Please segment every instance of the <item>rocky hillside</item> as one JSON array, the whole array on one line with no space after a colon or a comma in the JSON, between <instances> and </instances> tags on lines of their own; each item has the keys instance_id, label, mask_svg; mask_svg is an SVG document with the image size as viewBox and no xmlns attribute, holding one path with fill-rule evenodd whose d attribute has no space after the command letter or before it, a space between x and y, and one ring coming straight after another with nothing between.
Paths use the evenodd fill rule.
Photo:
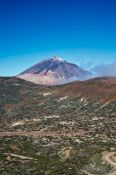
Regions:
<instances>
[{"instance_id":1,"label":"rocky hillside","mask_svg":"<svg viewBox=\"0 0 116 175\"><path fill-rule=\"evenodd\" d=\"M107 175L116 173L115 169L112 169L112 164L115 168L116 142L116 78L110 77L97 78L83 82L76 82L65 85L49 87L37 85L14 77L10 78L0 78L0 156L0 174L3 175L32 175L87 175L91 174L98 175Z\"/></svg>"}]
</instances>

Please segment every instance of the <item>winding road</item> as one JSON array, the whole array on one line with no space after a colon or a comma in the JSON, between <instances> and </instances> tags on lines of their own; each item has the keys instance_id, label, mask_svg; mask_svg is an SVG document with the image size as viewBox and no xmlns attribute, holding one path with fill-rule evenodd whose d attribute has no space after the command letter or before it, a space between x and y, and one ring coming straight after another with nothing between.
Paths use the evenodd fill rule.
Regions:
<instances>
[{"instance_id":1,"label":"winding road","mask_svg":"<svg viewBox=\"0 0 116 175\"><path fill-rule=\"evenodd\" d=\"M104 153L103 151L103 158L102 156L103 161L104 161L108 164L113 168L113 171L107 174L108 175L116 175L116 162L113 158L112 160L113 156L116 160L116 152L109 152L105 151Z\"/></svg>"}]
</instances>

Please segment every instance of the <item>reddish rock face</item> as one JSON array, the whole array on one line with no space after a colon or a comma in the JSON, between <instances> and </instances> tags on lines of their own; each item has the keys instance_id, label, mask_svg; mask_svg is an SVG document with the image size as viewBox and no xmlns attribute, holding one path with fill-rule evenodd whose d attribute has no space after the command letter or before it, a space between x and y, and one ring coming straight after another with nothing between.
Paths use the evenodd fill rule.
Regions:
<instances>
[{"instance_id":1,"label":"reddish rock face","mask_svg":"<svg viewBox=\"0 0 116 175\"><path fill-rule=\"evenodd\" d=\"M91 73L85 70L74 64L70 63L67 62L62 59L55 56L52 58L51 58L44 60L28 69L20 74L18 77L22 78L22 79L30 81L38 84L47 85L54 85L63 84L76 80L84 79L89 76L91 75Z\"/></svg>"}]
</instances>

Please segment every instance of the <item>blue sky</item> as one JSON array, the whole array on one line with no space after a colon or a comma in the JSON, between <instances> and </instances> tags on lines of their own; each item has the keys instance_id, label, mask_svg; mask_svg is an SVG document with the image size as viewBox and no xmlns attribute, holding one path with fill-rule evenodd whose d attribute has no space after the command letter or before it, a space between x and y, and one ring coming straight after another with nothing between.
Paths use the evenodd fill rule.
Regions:
<instances>
[{"instance_id":1,"label":"blue sky","mask_svg":"<svg viewBox=\"0 0 116 175\"><path fill-rule=\"evenodd\" d=\"M62 57L68 61L78 64L84 68L89 69L93 66L97 64L108 64L116 62L116 0L0 0L0 76L9 76L18 74L25 69L39 61L46 58L56 55Z\"/></svg>"}]
</instances>

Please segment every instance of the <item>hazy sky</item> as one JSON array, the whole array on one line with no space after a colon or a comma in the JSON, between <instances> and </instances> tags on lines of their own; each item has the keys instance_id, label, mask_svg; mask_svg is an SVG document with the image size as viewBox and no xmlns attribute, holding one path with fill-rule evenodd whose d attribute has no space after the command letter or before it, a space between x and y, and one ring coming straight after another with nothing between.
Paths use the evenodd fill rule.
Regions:
<instances>
[{"instance_id":1,"label":"hazy sky","mask_svg":"<svg viewBox=\"0 0 116 175\"><path fill-rule=\"evenodd\" d=\"M94 65L104 63L102 64L106 64L116 62L116 0L0 0L0 76L6 76L15 75L44 58L44 59L55 55L62 57L68 61L76 63L80 65L84 68L90 69Z\"/></svg>"}]
</instances>

